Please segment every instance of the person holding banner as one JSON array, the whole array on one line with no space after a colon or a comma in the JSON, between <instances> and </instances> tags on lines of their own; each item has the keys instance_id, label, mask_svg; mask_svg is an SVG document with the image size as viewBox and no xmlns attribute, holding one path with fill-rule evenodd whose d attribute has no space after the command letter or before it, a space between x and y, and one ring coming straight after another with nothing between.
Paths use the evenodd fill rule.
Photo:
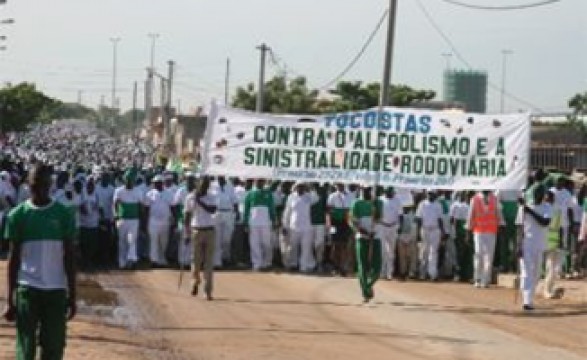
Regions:
<instances>
[{"instance_id":1,"label":"person holding banner","mask_svg":"<svg viewBox=\"0 0 587 360\"><path fill-rule=\"evenodd\" d=\"M379 278L381 271L381 262L382 256L380 235L380 231L376 231L375 223L380 221L381 203L377 200L373 201L372 187L364 187L360 198L354 201L351 207L351 219L352 225L356 233L356 255L358 276L364 301L366 303L373 299L374 295L373 287Z\"/></svg>"},{"instance_id":2,"label":"person holding banner","mask_svg":"<svg viewBox=\"0 0 587 360\"><path fill-rule=\"evenodd\" d=\"M419 239L422 243L420 255L420 279L425 280L427 275L433 281L438 280L438 253L441 239L446 238L446 233L443 222L443 213L442 208L437 199L435 190L427 190L427 198L419 203L416 213L416 220L418 228Z\"/></svg>"},{"instance_id":3,"label":"person holding banner","mask_svg":"<svg viewBox=\"0 0 587 360\"><path fill-rule=\"evenodd\" d=\"M265 187L266 183L265 179L257 179L255 188L247 194L245 199L244 220L245 226L248 226L251 255L251 260L254 271L268 270L272 264L273 251L271 241L271 231L276 223L276 216L273 195L271 191Z\"/></svg>"},{"instance_id":4,"label":"person holding banner","mask_svg":"<svg viewBox=\"0 0 587 360\"><path fill-rule=\"evenodd\" d=\"M545 193L545 188L542 186L536 186L533 191L534 195L533 204L527 205L524 199L519 199L520 205L516 222L519 227L519 234L523 234L523 238L518 248L518 255L520 258L520 278L521 276L520 288L523 299L523 310L528 311L534 310L533 302L536 286L540 277L548 233L548 229L552 216L552 206L544 201Z\"/></svg>"},{"instance_id":5,"label":"person holding banner","mask_svg":"<svg viewBox=\"0 0 587 360\"><path fill-rule=\"evenodd\" d=\"M334 272L344 276L346 275L346 265L348 262L348 253L349 241L352 231L349 225L349 209L351 204L347 192L346 194L344 184L338 183L334 192L330 194L327 200L327 211L331 227L330 231L333 245L332 249L331 258L334 268Z\"/></svg>"},{"instance_id":6,"label":"person holding banner","mask_svg":"<svg viewBox=\"0 0 587 360\"><path fill-rule=\"evenodd\" d=\"M382 272L381 276L388 280L391 280L395 269L395 259L397 240L400 227L402 223L403 213L402 205L399 199L395 195L394 187L388 187L385 192L385 195L380 198L382 205L382 209L381 218L379 223L380 227L382 245L383 249L382 266Z\"/></svg>"},{"instance_id":7,"label":"person holding banner","mask_svg":"<svg viewBox=\"0 0 587 360\"><path fill-rule=\"evenodd\" d=\"M491 191L482 191L473 196L470 203L467 225L469 230L473 232L473 237L475 249L474 262L474 286L478 288L482 287L487 288L491 282L492 276L493 260L495 249L497 234L500 226L503 226L501 211L497 198Z\"/></svg>"}]
</instances>

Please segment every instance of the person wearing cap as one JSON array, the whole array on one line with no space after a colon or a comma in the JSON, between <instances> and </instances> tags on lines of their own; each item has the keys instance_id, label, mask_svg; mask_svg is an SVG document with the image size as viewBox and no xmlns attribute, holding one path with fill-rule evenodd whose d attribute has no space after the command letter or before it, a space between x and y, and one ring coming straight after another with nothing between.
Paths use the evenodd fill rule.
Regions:
<instances>
[{"instance_id":1,"label":"person wearing cap","mask_svg":"<svg viewBox=\"0 0 587 360\"><path fill-rule=\"evenodd\" d=\"M167 265L167 261L165 257L165 251L167 247L169 239L170 222L172 221L172 210L173 198L170 197L170 193L164 191L163 182L163 177L157 174L152 180L153 188L146 193L143 203L145 207L148 233L150 241L150 245L149 258L153 266L158 267L162 267Z\"/></svg>"},{"instance_id":2,"label":"person wearing cap","mask_svg":"<svg viewBox=\"0 0 587 360\"><path fill-rule=\"evenodd\" d=\"M268 270L272 265L273 251L271 241L271 229L276 226L276 216L273 196L270 190L265 187L266 183L265 179L257 179L255 186L247 195L245 199L244 216L244 224L248 227L252 266L254 271Z\"/></svg>"},{"instance_id":3,"label":"person wearing cap","mask_svg":"<svg viewBox=\"0 0 587 360\"><path fill-rule=\"evenodd\" d=\"M203 262L205 285L205 293L208 300L212 300L213 284L213 259L215 244L215 224L214 215L216 212L216 200L214 194L209 190L210 186L210 178L204 177L200 182L199 186L191 193L186 198L184 206L185 212L184 227L191 229L192 235L193 252L192 269L192 285L191 292L192 296L198 295L199 290L199 286L201 282L200 272Z\"/></svg>"},{"instance_id":4,"label":"person wearing cap","mask_svg":"<svg viewBox=\"0 0 587 360\"><path fill-rule=\"evenodd\" d=\"M418 228L419 239L422 243L420 251L420 279L424 280L427 276L433 281L438 280L438 253L441 239L445 238L447 233L444 228L442 207L437 200L436 190L430 189L427 192L427 198L419 203L416 213L416 220Z\"/></svg>"},{"instance_id":5,"label":"person wearing cap","mask_svg":"<svg viewBox=\"0 0 587 360\"><path fill-rule=\"evenodd\" d=\"M520 205L516 221L519 228L519 234L523 234L522 241L518 243L517 255L520 259L520 288L523 300L523 310L528 311L534 310L534 304L533 304L536 287L539 280L542 269L543 258L548 235L548 228L551 222L553 212L553 208L549 203L544 201L545 197L545 186L536 186L534 189L534 199L531 205L527 205L524 199L519 199Z\"/></svg>"},{"instance_id":6,"label":"person wearing cap","mask_svg":"<svg viewBox=\"0 0 587 360\"><path fill-rule=\"evenodd\" d=\"M292 192L287 199L282 222L284 236L287 236L289 244L286 254L285 263L286 268L291 269L299 268L300 272L305 273L312 272L316 266L316 261L313 254L314 247L313 238L313 229L311 221L311 207L320 200L315 191L310 191L304 183L296 183Z\"/></svg>"},{"instance_id":7,"label":"person wearing cap","mask_svg":"<svg viewBox=\"0 0 587 360\"><path fill-rule=\"evenodd\" d=\"M573 225L573 217L574 219L573 210L574 207L573 202L573 194L566 188L567 178L564 176L560 176L556 181L556 186L550 189L553 193L556 207L560 209L562 213L561 216L561 221L560 225L562 234L562 244L561 251L567 252L571 249L570 242ZM565 261L565 263L570 263L570 261ZM560 265L562 271L562 261Z\"/></svg>"},{"instance_id":8,"label":"person wearing cap","mask_svg":"<svg viewBox=\"0 0 587 360\"><path fill-rule=\"evenodd\" d=\"M118 266L122 269L130 269L134 268L138 260L137 247L137 242L141 209L142 197L141 193L135 188L136 172L133 168L126 171L123 177L125 184L115 190L113 198L113 212L115 215L116 224L118 231Z\"/></svg>"},{"instance_id":9,"label":"person wearing cap","mask_svg":"<svg viewBox=\"0 0 587 360\"><path fill-rule=\"evenodd\" d=\"M372 188L368 186L363 187L361 197L352 203L350 211L350 215L351 225L356 233L356 256L358 276L364 302L367 303L374 297L374 292L373 287L379 278L381 273L382 250L381 247L380 232L375 230L375 223L381 220L381 203L379 200L373 201Z\"/></svg>"},{"instance_id":10,"label":"person wearing cap","mask_svg":"<svg viewBox=\"0 0 587 360\"><path fill-rule=\"evenodd\" d=\"M402 222L403 214L402 204L398 197L395 196L395 192L393 187L389 187L385 190L385 194L379 198L382 207L381 218L377 225L377 229L380 231L379 238L382 243L382 269L381 276L388 280L392 279L395 267L395 258L397 241L399 229Z\"/></svg>"},{"instance_id":11,"label":"person wearing cap","mask_svg":"<svg viewBox=\"0 0 587 360\"><path fill-rule=\"evenodd\" d=\"M478 288L480 287L487 288L491 282L493 265L493 259L495 251L496 239L499 228L505 225L502 218L501 212L501 208L496 196L490 191L485 190L480 192L473 196L470 202L467 224L467 228L473 233L473 238L475 250L474 259L474 286Z\"/></svg>"},{"instance_id":12,"label":"person wearing cap","mask_svg":"<svg viewBox=\"0 0 587 360\"><path fill-rule=\"evenodd\" d=\"M238 202L232 185L227 183L225 177L221 176L217 178L217 182L212 190L215 196L217 202L215 220L216 221L215 242L214 266L221 267L226 264L227 266L231 260L231 242L235 224L235 218L238 211Z\"/></svg>"}]
</instances>

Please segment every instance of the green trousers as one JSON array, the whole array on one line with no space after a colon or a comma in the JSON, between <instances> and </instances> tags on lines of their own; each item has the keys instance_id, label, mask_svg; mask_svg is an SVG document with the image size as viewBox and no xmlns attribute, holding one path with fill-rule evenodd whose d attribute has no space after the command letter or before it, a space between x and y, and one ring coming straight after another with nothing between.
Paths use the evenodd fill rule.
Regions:
<instances>
[{"instance_id":1,"label":"green trousers","mask_svg":"<svg viewBox=\"0 0 587 360\"><path fill-rule=\"evenodd\" d=\"M465 220L455 220L455 246L457 254L457 262L458 274L461 281L470 281L473 277L473 264L474 246L472 242L466 242L467 230L465 227Z\"/></svg>"},{"instance_id":2,"label":"green trousers","mask_svg":"<svg viewBox=\"0 0 587 360\"><path fill-rule=\"evenodd\" d=\"M501 201L502 211L505 223L505 231L500 232L497 237L496 250L494 260L494 266L501 268L504 272L514 271L516 266L513 254L513 250L516 239L516 227L515 222L518 210L518 203L515 201Z\"/></svg>"},{"instance_id":3,"label":"green trousers","mask_svg":"<svg viewBox=\"0 0 587 360\"><path fill-rule=\"evenodd\" d=\"M66 326L67 296L65 290L43 290L21 286L17 290L16 300L17 308L17 319L16 323L17 333L16 345L17 355L16 360L35 360L38 332L39 344L41 348L41 360L59 360L63 358L66 339Z\"/></svg>"},{"instance_id":4,"label":"green trousers","mask_svg":"<svg viewBox=\"0 0 587 360\"><path fill-rule=\"evenodd\" d=\"M377 239L374 240L360 239L356 241L356 250L357 268L358 276L362 292L364 298L373 298L373 291L372 289L374 285L379 278L382 265L382 258L381 241ZM372 250L370 252L370 246L372 246Z\"/></svg>"}]
</instances>

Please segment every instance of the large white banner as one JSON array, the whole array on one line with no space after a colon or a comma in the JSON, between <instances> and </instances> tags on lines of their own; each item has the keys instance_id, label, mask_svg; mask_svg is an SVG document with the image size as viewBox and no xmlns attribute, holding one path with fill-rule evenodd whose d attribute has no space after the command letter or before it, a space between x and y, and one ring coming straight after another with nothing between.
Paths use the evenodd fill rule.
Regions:
<instances>
[{"instance_id":1,"label":"large white banner","mask_svg":"<svg viewBox=\"0 0 587 360\"><path fill-rule=\"evenodd\" d=\"M349 183L389 185L405 188L425 188L463 190L521 189L525 186L529 166L530 132L531 123L528 114L489 115L390 107L360 111L316 116L308 115L282 115L260 114L213 105L210 109L203 150L202 164L204 174L231 176L246 178L261 178L310 182Z\"/></svg>"}]
</instances>

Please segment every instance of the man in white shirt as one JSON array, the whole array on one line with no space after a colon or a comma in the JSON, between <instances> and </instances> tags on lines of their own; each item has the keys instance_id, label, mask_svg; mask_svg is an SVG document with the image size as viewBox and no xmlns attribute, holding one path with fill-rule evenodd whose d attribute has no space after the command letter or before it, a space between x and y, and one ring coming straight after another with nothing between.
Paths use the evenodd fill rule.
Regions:
<instances>
[{"instance_id":1,"label":"man in white shirt","mask_svg":"<svg viewBox=\"0 0 587 360\"><path fill-rule=\"evenodd\" d=\"M99 211L99 201L95 189L95 181L91 176L87 181L86 185L85 206L85 212L80 215L80 243L82 254L82 263L84 268L91 271L94 270L98 262L98 256L101 246L98 235L99 221L100 216Z\"/></svg>"},{"instance_id":2,"label":"man in white shirt","mask_svg":"<svg viewBox=\"0 0 587 360\"><path fill-rule=\"evenodd\" d=\"M184 225L184 214L185 210L184 207L185 201L188 195L196 189L196 175L190 172L186 174L185 180L185 184L179 188L175 195L173 203L177 215L179 232L181 234L178 246L178 263L182 266L188 266L191 262L192 255L191 232L189 226L187 229Z\"/></svg>"},{"instance_id":3,"label":"man in white shirt","mask_svg":"<svg viewBox=\"0 0 587 360\"><path fill-rule=\"evenodd\" d=\"M210 179L204 176L197 190L187 196L184 207L185 213L184 226L191 229L193 234L192 241L194 247L193 251L192 272L193 280L191 294L196 297L201 282L200 273L200 269L204 260L205 292L208 300L212 300L213 282L213 259L215 244L215 225L214 215L216 211L216 200L214 195L209 193Z\"/></svg>"},{"instance_id":4,"label":"man in white shirt","mask_svg":"<svg viewBox=\"0 0 587 360\"><path fill-rule=\"evenodd\" d=\"M466 223L467 223L469 211L469 201L466 190L456 194L456 200L452 203L449 214L450 218L450 222L453 229L456 254L456 273L454 277L454 281L460 281L467 282L473 279L473 259L474 251L473 244L469 241L467 241L469 237Z\"/></svg>"},{"instance_id":5,"label":"man in white shirt","mask_svg":"<svg viewBox=\"0 0 587 360\"><path fill-rule=\"evenodd\" d=\"M544 253L546 248L546 244L548 229L552 215L552 208L549 203L544 202L545 191L543 186L536 186L533 191L534 197L533 205L526 205L524 201L520 199L521 203L516 221L520 232L524 234L523 240L518 249L520 257L520 274L521 278L520 287L523 299L523 310L530 311L534 309L533 302L536 286L540 278Z\"/></svg>"},{"instance_id":6,"label":"man in white shirt","mask_svg":"<svg viewBox=\"0 0 587 360\"><path fill-rule=\"evenodd\" d=\"M243 221L244 217L244 209L246 196L251 187L251 181L249 187L239 179L235 177L232 181L235 191L235 195L238 202L238 211L235 223L235 229L233 233L231 257L239 268L245 268L250 261L250 255L247 250L249 241L247 232L245 230L245 225Z\"/></svg>"},{"instance_id":7,"label":"man in white shirt","mask_svg":"<svg viewBox=\"0 0 587 360\"><path fill-rule=\"evenodd\" d=\"M339 183L335 185L336 191L329 195L327 202L327 211L329 222L331 227L332 249L331 258L334 267L334 271L340 273L343 277L346 273L346 267L349 261L349 244L351 237L352 231L349 224L349 211L351 204L351 197L346 193L344 185Z\"/></svg>"},{"instance_id":8,"label":"man in white shirt","mask_svg":"<svg viewBox=\"0 0 587 360\"><path fill-rule=\"evenodd\" d=\"M99 237L103 243L103 245L100 249L101 257L101 262L104 266L110 264L116 259L117 245L115 241L113 230L114 229L113 198L115 188L111 184L109 174L105 173L99 174L99 183L96 187L95 191L98 199L100 219L100 225L99 223L100 232Z\"/></svg>"},{"instance_id":9,"label":"man in white shirt","mask_svg":"<svg viewBox=\"0 0 587 360\"><path fill-rule=\"evenodd\" d=\"M216 225L215 237L216 245L214 257L214 266L218 267L222 267L223 263L228 264L231 260L231 242L235 224L235 215L238 210L238 200L235 194L234 189L231 184L227 184L225 177L220 176L216 185L212 191L216 200L216 213L215 217Z\"/></svg>"},{"instance_id":10,"label":"man in white shirt","mask_svg":"<svg viewBox=\"0 0 587 360\"><path fill-rule=\"evenodd\" d=\"M555 188L550 189L554 194L555 201L555 205L562 211L561 223L563 244L563 249L568 251L570 229L572 225L573 219L573 197L571 193L566 189L566 178L561 176L557 181Z\"/></svg>"},{"instance_id":11,"label":"man in white shirt","mask_svg":"<svg viewBox=\"0 0 587 360\"><path fill-rule=\"evenodd\" d=\"M117 222L118 234L118 264L120 269L133 269L138 261L137 246L137 241L139 229L139 221L143 197L141 193L134 188L136 172L131 169L126 172L124 176L125 185L120 187L115 190L113 198L113 211Z\"/></svg>"},{"instance_id":12,"label":"man in white shirt","mask_svg":"<svg viewBox=\"0 0 587 360\"><path fill-rule=\"evenodd\" d=\"M165 253L169 240L169 236L170 224L172 220L172 214L171 209L174 199L170 197L170 193L164 191L163 186L163 179L160 175L156 175L152 180L153 188L146 193L143 203L146 209L148 221L148 232L150 240L150 252L149 257L153 266L157 267L166 266L167 262L165 257Z\"/></svg>"},{"instance_id":13,"label":"man in white shirt","mask_svg":"<svg viewBox=\"0 0 587 360\"><path fill-rule=\"evenodd\" d=\"M395 196L394 188L389 186L386 190L385 195L380 197L380 200L382 209L381 218L376 228L379 233L378 238L381 240L383 249L381 277L391 281L395 267L395 259L396 247L398 235L398 231L402 221L403 214L403 210L401 202L398 197Z\"/></svg>"},{"instance_id":14,"label":"man in white shirt","mask_svg":"<svg viewBox=\"0 0 587 360\"><path fill-rule=\"evenodd\" d=\"M288 197L284 211L282 224L283 228L282 230L289 240L289 252L286 252L286 267L290 269L296 268L298 264L300 272L307 273L312 272L316 266L316 262L313 253L313 227L311 221L311 206L318 202L319 198L315 191L310 192L305 184L298 183L294 186L292 194ZM301 256L298 256L298 249L301 249Z\"/></svg>"},{"instance_id":15,"label":"man in white shirt","mask_svg":"<svg viewBox=\"0 0 587 360\"><path fill-rule=\"evenodd\" d=\"M419 203L416 213L416 219L418 227L418 233L422 243L420 255L420 278L425 279L427 274L432 281L436 281L438 277L438 251L441 239L445 237L446 233L443 227L443 214L441 206L436 200L436 191L432 190L428 190L426 199Z\"/></svg>"}]
</instances>

